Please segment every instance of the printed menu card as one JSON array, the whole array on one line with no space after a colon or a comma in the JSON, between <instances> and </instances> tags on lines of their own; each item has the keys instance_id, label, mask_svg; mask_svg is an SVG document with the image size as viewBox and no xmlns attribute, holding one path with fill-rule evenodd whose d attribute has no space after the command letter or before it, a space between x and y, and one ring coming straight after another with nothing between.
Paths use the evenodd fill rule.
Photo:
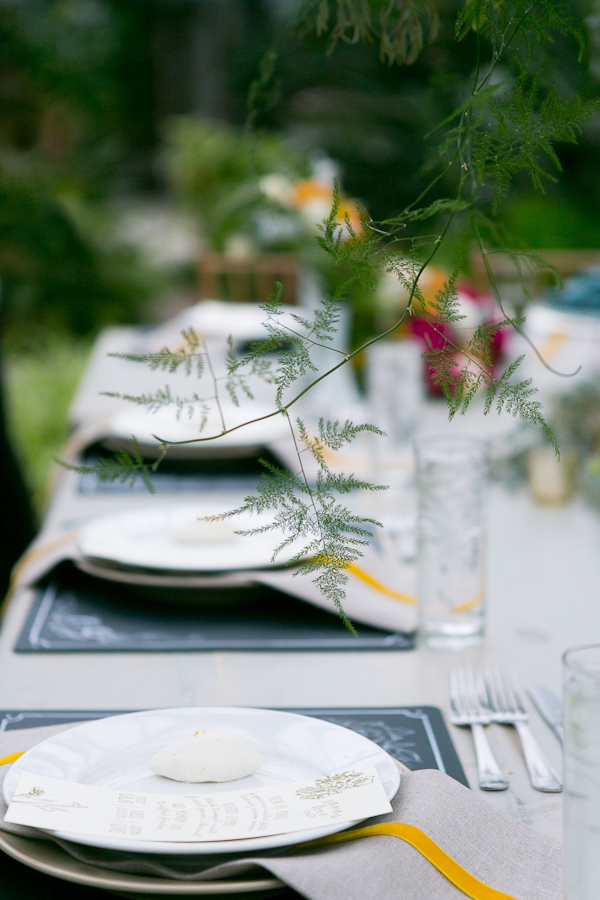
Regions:
<instances>
[{"instance_id":1,"label":"printed menu card","mask_svg":"<svg viewBox=\"0 0 600 900\"><path fill-rule=\"evenodd\" d=\"M24 772L19 781L6 816L7 822L73 834L127 839L142 841L187 842L223 841L273 835L355 821L390 812L391 808L375 766L367 766L327 775L308 781L278 784L259 788L203 793L193 784L187 793L146 793L135 791L107 789Z\"/></svg>"}]
</instances>

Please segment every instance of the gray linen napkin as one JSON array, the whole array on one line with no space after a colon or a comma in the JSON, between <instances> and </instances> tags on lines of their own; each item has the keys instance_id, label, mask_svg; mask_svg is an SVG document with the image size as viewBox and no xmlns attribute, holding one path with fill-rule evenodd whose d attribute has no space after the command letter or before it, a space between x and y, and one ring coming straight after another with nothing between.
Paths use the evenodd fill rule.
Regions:
<instances>
[{"instance_id":1,"label":"gray linen napkin","mask_svg":"<svg viewBox=\"0 0 600 900\"><path fill-rule=\"evenodd\" d=\"M375 836L331 847L301 852L288 851L243 859L219 859L219 864L193 870L197 860L188 860L189 865L172 868L168 856L153 859L142 854L114 854L60 841L62 847L77 858L93 865L151 876L200 881L240 875L258 867L267 870L309 900L463 900L465 895L409 844L392 836ZM439 771L423 770L403 775L399 791L393 802L393 812L369 822L404 822L421 829L471 874L488 885L519 900L563 900L562 850L560 844L538 833L494 809L488 802ZM0 757L31 747L47 737L73 726L67 725L13 731L0 734ZM38 831L4 823L0 826L6 831L39 838ZM0 800L0 821L5 817L6 805ZM0 780L9 768L0 766Z\"/></svg>"},{"instance_id":2,"label":"gray linen napkin","mask_svg":"<svg viewBox=\"0 0 600 900\"><path fill-rule=\"evenodd\" d=\"M416 629L416 608L414 601L402 602L402 597L415 597L415 566L402 563L368 548L356 565L348 570L349 579L346 590L344 609L351 620L387 630L411 633ZM77 529L62 530L52 526L39 535L14 568L12 588L32 586L64 560L82 560L82 555L77 543ZM185 585L200 587L207 583L218 583L225 586L244 580L275 588L337 615L337 611L331 601L323 596L310 577L296 576L297 567L265 570L236 571L185 578ZM160 587L165 585L164 576L177 577L177 572L167 572L158 576L140 570L125 576L123 580L131 584ZM96 565L87 570L96 577L99 571Z\"/></svg>"}]
</instances>

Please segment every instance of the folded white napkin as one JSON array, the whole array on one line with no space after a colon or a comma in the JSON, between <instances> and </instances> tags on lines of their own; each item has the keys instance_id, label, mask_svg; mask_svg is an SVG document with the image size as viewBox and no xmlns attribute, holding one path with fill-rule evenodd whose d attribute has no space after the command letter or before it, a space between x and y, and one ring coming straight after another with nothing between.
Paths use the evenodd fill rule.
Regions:
<instances>
[{"instance_id":1,"label":"folded white napkin","mask_svg":"<svg viewBox=\"0 0 600 900\"><path fill-rule=\"evenodd\" d=\"M167 858L153 858L139 854L115 854L61 841L61 846L77 858L93 865L148 876L181 880L208 881L263 869L287 884L308 900L445 900L460 900L466 894L408 842L391 835L376 835L328 847L310 849L300 852L291 850L239 859L222 860L208 868L189 859L187 866L175 865ZM391 814L370 820L369 824L398 822L410 824L425 834L468 873L488 888L488 893L479 893L480 900L563 900L562 850L559 843L541 835L493 808L488 802L436 769L404 774ZM71 725L13 731L0 734L0 757L26 749ZM0 827L13 833L40 838L38 831L4 823ZM6 805L0 800L0 821L5 817ZM490 887L501 894L489 892Z\"/></svg>"}]
</instances>

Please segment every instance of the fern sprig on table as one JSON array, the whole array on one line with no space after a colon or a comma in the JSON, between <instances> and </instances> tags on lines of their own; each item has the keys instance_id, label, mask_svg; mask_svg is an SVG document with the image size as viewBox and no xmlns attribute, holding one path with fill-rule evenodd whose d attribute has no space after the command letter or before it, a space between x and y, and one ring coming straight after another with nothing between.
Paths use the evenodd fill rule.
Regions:
<instances>
[{"instance_id":1,"label":"fern sprig on table","mask_svg":"<svg viewBox=\"0 0 600 900\"><path fill-rule=\"evenodd\" d=\"M363 549L369 545L373 529L381 525L376 519L355 514L337 498L361 490L383 490L382 485L375 485L354 476L332 471L325 458L325 450L337 451L365 430L382 434L375 426L320 420L317 434L311 434L302 420L297 418L294 428L288 414L288 420L298 451L300 469L294 473L261 459L266 472L259 480L255 493L246 497L243 503L234 509L207 519L217 521L249 513L261 518L268 513L271 520L237 533L249 536L277 531L285 536L272 554L273 563L284 551L288 557L288 564L297 566L295 574L316 575L315 584L336 607L346 627L356 633L343 608L344 590L348 580L347 567L363 555ZM307 453L316 467L316 474L308 475L302 458Z\"/></svg>"},{"instance_id":2,"label":"fern sprig on table","mask_svg":"<svg viewBox=\"0 0 600 900\"><path fill-rule=\"evenodd\" d=\"M102 457L93 464L87 465L72 465L60 460L57 461L64 467L83 475L90 474L95 475L101 482L112 483L117 481L132 488L139 477L141 477L146 488L151 493L156 493L149 474L155 471L164 457L164 452L155 463L150 464L143 458L136 440L132 437L130 443L131 451L122 449L115 452L114 457Z\"/></svg>"},{"instance_id":3,"label":"fern sprig on table","mask_svg":"<svg viewBox=\"0 0 600 900\"><path fill-rule=\"evenodd\" d=\"M191 326L181 331L182 343L174 350L166 346L157 351L142 354L126 353L110 353L110 357L121 359L146 365L153 371L160 370L173 374L183 369L186 375L195 374L198 379L202 377L205 367L205 354L203 350L201 338Z\"/></svg>"}]
</instances>

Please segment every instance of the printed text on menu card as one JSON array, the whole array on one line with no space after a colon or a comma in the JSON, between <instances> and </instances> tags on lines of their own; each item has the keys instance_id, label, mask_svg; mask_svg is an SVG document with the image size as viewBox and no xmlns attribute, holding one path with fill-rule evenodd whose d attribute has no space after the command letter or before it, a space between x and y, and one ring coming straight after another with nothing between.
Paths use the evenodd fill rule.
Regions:
<instances>
[{"instance_id":1,"label":"printed text on menu card","mask_svg":"<svg viewBox=\"0 0 600 900\"><path fill-rule=\"evenodd\" d=\"M116 837L134 840L176 842L229 840L280 834L364 819L392 811L375 767L357 768L307 781L251 789L203 794L200 785L191 785L188 794L163 794L101 788L23 772L6 816L7 822L81 835Z\"/></svg>"}]
</instances>

